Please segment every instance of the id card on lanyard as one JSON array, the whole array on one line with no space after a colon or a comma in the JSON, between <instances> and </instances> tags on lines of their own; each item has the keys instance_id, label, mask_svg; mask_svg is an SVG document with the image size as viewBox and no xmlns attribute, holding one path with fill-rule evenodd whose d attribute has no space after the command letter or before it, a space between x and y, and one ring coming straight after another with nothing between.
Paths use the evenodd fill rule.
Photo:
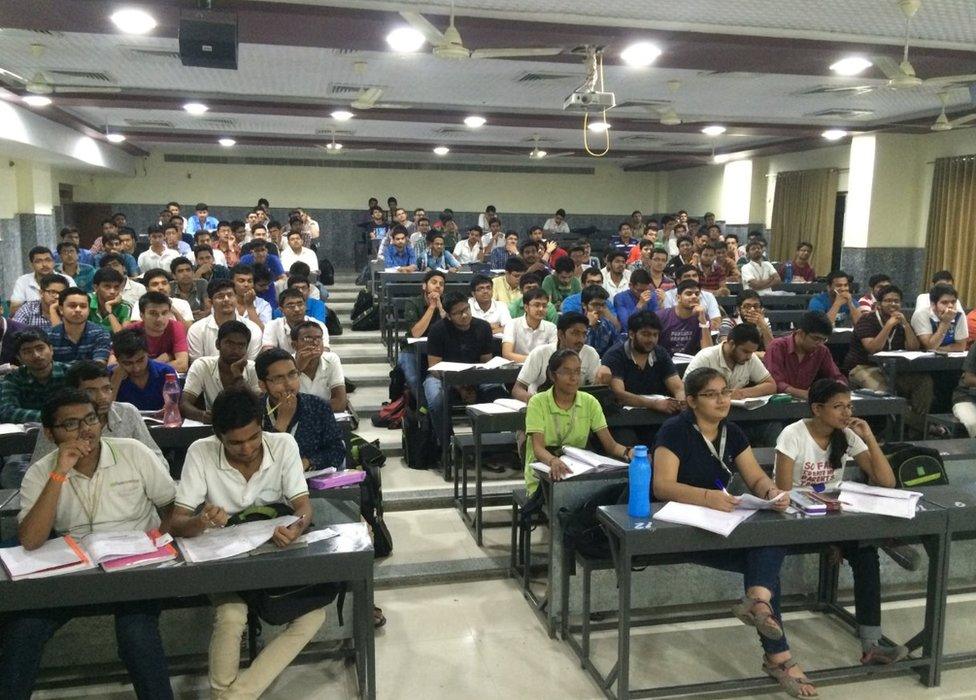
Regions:
<instances>
[{"instance_id":1,"label":"id card on lanyard","mask_svg":"<svg viewBox=\"0 0 976 700\"><path fill-rule=\"evenodd\" d=\"M728 480L731 480L733 473L723 461L722 456L725 452L727 437L727 426L723 423L720 433L719 442L719 446L717 450L713 442L709 440L702 434L700 429L696 423L693 428L698 432L705 444L708 450L718 463L722 469L728 476Z\"/></svg>"}]
</instances>

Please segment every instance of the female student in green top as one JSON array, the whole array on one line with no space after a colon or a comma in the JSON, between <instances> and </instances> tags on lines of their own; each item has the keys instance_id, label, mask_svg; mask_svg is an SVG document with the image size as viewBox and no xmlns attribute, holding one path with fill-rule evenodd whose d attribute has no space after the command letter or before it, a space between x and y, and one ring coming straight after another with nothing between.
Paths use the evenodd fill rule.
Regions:
<instances>
[{"instance_id":1,"label":"female student in green top","mask_svg":"<svg viewBox=\"0 0 976 700\"><path fill-rule=\"evenodd\" d=\"M894 487L896 482L892 469L867 423L863 420L852 416L851 389L845 384L829 379L820 379L811 386L808 399L813 416L788 425L781 433L776 443L775 476L779 489L835 487L841 479L845 463L849 459L853 460L874 486ZM833 548L835 559L846 558L851 565L854 582L855 613L862 650L861 664L889 664L904 658L909 651L902 645L891 646L881 643L880 571L877 546L848 542Z\"/></svg>"},{"instance_id":2,"label":"female student in green top","mask_svg":"<svg viewBox=\"0 0 976 700\"><path fill-rule=\"evenodd\" d=\"M563 349L554 352L547 364L547 378L552 387L531 396L526 413L526 453L525 472L526 488L530 495L536 493L538 481L531 466L532 462L541 462L549 466L552 480L560 480L570 472L559 455L563 446L586 448L591 433L595 433L606 455L629 462L633 450L616 442L609 432L603 411L597 399L591 395L578 390L581 376L581 359L575 350Z\"/></svg>"}]
</instances>

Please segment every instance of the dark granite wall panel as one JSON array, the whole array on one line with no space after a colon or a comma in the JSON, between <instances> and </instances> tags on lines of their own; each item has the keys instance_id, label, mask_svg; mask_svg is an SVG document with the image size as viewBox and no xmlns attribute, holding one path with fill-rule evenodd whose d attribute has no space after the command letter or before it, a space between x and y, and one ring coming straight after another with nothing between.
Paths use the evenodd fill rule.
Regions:
<instances>
[{"instance_id":1,"label":"dark granite wall panel","mask_svg":"<svg viewBox=\"0 0 976 700\"><path fill-rule=\"evenodd\" d=\"M925 248L889 247L867 248L852 248L844 247L841 253L841 267L858 281L861 288L865 288L868 279L871 275L883 272L890 275L897 285L902 287L907 297L913 296L926 288L924 277Z\"/></svg>"}]
</instances>

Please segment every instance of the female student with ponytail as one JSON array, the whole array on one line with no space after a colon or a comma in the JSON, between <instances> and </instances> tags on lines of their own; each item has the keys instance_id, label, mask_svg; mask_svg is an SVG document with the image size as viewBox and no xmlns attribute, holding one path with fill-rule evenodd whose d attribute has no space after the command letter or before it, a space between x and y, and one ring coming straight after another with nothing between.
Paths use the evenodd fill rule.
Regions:
<instances>
[{"instance_id":1,"label":"female student with ponytail","mask_svg":"<svg viewBox=\"0 0 976 700\"><path fill-rule=\"evenodd\" d=\"M820 379L811 386L808 398L813 417L800 420L788 426L781 433L776 443L775 479L780 489L836 487L842 479L845 463L852 459L874 486L894 487L896 478L868 423L852 416L851 390L846 384L829 379ZM855 612L862 649L861 664L889 664L904 658L909 651L903 645L889 646L881 642L880 574L877 546L848 542L836 547L835 552L850 562L854 581Z\"/></svg>"},{"instance_id":2,"label":"female student with ponytail","mask_svg":"<svg viewBox=\"0 0 976 700\"><path fill-rule=\"evenodd\" d=\"M773 499L782 492L759 466L744 432L736 425L727 421L732 392L724 375L714 368L704 367L689 371L684 378L684 388L688 409L667 420L658 432L653 455L653 494L656 499L696 505L726 512L734 510L737 499L726 490L734 472L739 474L748 491L762 498ZM688 554L687 562L743 574L745 595L732 611L743 623L756 627L764 653L762 669L793 697L816 697L815 689L793 658L783 629L780 608L780 569L785 557L785 548L773 546L757 546L746 549ZM785 510L789 500L784 496L776 504L776 510Z\"/></svg>"}]
</instances>

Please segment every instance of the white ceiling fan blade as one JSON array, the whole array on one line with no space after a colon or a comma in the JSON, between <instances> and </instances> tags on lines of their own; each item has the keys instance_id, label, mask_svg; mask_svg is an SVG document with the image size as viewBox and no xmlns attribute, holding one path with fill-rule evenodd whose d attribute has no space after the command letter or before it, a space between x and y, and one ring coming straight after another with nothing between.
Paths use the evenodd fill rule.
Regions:
<instances>
[{"instance_id":1,"label":"white ceiling fan blade","mask_svg":"<svg viewBox=\"0 0 976 700\"><path fill-rule=\"evenodd\" d=\"M405 11L398 13L415 29L424 35L428 43L435 46L445 42L444 33L439 30L422 15L418 13Z\"/></svg>"},{"instance_id":2,"label":"white ceiling fan blade","mask_svg":"<svg viewBox=\"0 0 976 700\"><path fill-rule=\"evenodd\" d=\"M898 61L888 56L874 56L872 59L875 65L884 75L889 80L896 78L902 74L899 63Z\"/></svg>"},{"instance_id":3,"label":"white ceiling fan blade","mask_svg":"<svg viewBox=\"0 0 976 700\"><path fill-rule=\"evenodd\" d=\"M371 109L383 94L383 90L380 88L364 88L352 103L352 107L359 109Z\"/></svg>"},{"instance_id":4,"label":"white ceiling fan blade","mask_svg":"<svg viewBox=\"0 0 976 700\"><path fill-rule=\"evenodd\" d=\"M21 84L25 84L29 81L24 77L12 71L0 67L0 77L7 77L21 83Z\"/></svg>"},{"instance_id":5,"label":"white ceiling fan blade","mask_svg":"<svg viewBox=\"0 0 976 700\"><path fill-rule=\"evenodd\" d=\"M954 127L966 124L970 122L976 121L976 112L953 120L949 123Z\"/></svg>"},{"instance_id":6,"label":"white ceiling fan blade","mask_svg":"<svg viewBox=\"0 0 976 700\"><path fill-rule=\"evenodd\" d=\"M115 94L122 92L121 87L115 86L85 86L63 85L52 86L55 93L92 93Z\"/></svg>"},{"instance_id":7,"label":"white ceiling fan blade","mask_svg":"<svg viewBox=\"0 0 976 700\"><path fill-rule=\"evenodd\" d=\"M937 86L957 84L966 85L976 83L976 74L966 74L962 75L943 76L930 78L924 81L924 86Z\"/></svg>"},{"instance_id":8,"label":"white ceiling fan blade","mask_svg":"<svg viewBox=\"0 0 976 700\"><path fill-rule=\"evenodd\" d=\"M550 56L560 55L564 50L560 48L489 48L485 49L476 49L471 52L471 58L514 58L527 57Z\"/></svg>"},{"instance_id":9,"label":"white ceiling fan blade","mask_svg":"<svg viewBox=\"0 0 976 700\"><path fill-rule=\"evenodd\" d=\"M567 152L549 153L546 158L556 158L560 157L573 156L577 154L574 152L569 151Z\"/></svg>"}]
</instances>

